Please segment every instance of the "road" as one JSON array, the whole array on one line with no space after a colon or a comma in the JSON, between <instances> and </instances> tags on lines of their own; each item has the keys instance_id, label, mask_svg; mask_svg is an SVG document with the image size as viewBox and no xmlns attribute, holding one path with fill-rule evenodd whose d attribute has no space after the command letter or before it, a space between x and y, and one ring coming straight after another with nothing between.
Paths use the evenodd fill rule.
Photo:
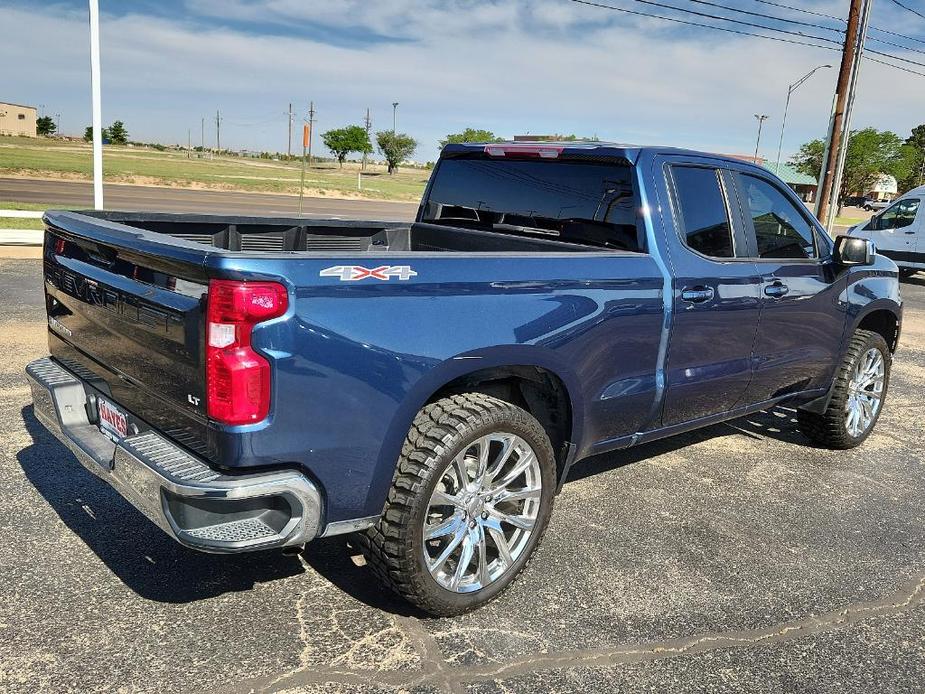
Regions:
<instances>
[{"instance_id":1,"label":"road","mask_svg":"<svg viewBox=\"0 0 925 694\"><path fill-rule=\"evenodd\" d=\"M453 619L427 619L381 590L344 537L314 541L300 557L269 553L234 556L203 555L178 546L87 471L34 418L22 368L46 350L39 261L0 260L0 347L5 355L0 374L0 691L12 693L118 691L171 692L469 692L813 692L920 691L925 680L925 467L921 438L925 420L925 276L903 284L907 315L883 416L872 437L858 450L838 453L815 448L795 430L792 410L783 408L645 446L583 462L556 501L551 526L535 558L512 588L479 612Z\"/></svg>"},{"instance_id":2,"label":"road","mask_svg":"<svg viewBox=\"0 0 925 694\"><path fill-rule=\"evenodd\" d=\"M282 195L108 184L104 186L104 199L107 209L173 212L226 213L262 216L294 216L298 214L298 197ZM0 178L0 200L57 205L73 208L93 207L92 183L87 182ZM413 219L417 208L416 203L364 200L351 200L315 197L305 199L303 207L306 216L339 217L358 219L375 219L404 221Z\"/></svg>"}]
</instances>

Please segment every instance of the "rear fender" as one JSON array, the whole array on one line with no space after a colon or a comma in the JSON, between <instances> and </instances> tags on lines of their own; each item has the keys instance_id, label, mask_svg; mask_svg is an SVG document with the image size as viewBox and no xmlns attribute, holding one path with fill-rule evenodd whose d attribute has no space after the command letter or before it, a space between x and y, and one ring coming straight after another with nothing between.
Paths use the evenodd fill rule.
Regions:
<instances>
[{"instance_id":1,"label":"rear fender","mask_svg":"<svg viewBox=\"0 0 925 694\"><path fill-rule=\"evenodd\" d=\"M410 390L393 417L381 446L374 475L367 499L367 508L379 508L385 503L404 441L416 415L434 395L454 380L484 369L502 367L538 367L555 374L565 385L572 413L572 428L569 441L574 443L580 440L584 415L582 400L575 395L580 392L576 376L570 367L554 352L548 349L531 345L510 345L485 349L458 355L444 361L426 373Z\"/></svg>"}]
</instances>

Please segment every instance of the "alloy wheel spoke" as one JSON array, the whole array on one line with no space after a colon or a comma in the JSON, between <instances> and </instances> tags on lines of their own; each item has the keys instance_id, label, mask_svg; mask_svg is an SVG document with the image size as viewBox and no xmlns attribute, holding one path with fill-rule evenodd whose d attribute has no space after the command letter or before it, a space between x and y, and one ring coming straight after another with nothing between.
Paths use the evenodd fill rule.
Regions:
<instances>
[{"instance_id":1,"label":"alloy wheel spoke","mask_svg":"<svg viewBox=\"0 0 925 694\"><path fill-rule=\"evenodd\" d=\"M502 531L490 527L489 533L498 551L499 559L504 570L508 568L513 564L513 560L508 542Z\"/></svg>"},{"instance_id":2,"label":"alloy wheel spoke","mask_svg":"<svg viewBox=\"0 0 925 694\"><path fill-rule=\"evenodd\" d=\"M447 545L438 557L434 561L430 563L429 568L432 574L439 571L466 536L466 527L462 526L456 530L454 537Z\"/></svg>"},{"instance_id":3,"label":"alloy wheel spoke","mask_svg":"<svg viewBox=\"0 0 925 694\"><path fill-rule=\"evenodd\" d=\"M529 499L536 499L540 498L542 491L540 487L527 487L517 490L509 490L505 489L498 492L494 499L494 503L498 503L506 501L517 501Z\"/></svg>"},{"instance_id":4,"label":"alloy wheel spoke","mask_svg":"<svg viewBox=\"0 0 925 694\"><path fill-rule=\"evenodd\" d=\"M470 482L465 461L465 456L466 450L462 450L453 460L453 465L456 473L459 486L459 492L463 492L468 486Z\"/></svg>"},{"instance_id":5,"label":"alloy wheel spoke","mask_svg":"<svg viewBox=\"0 0 925 694\"><path fill-rule=\"evenodd\" d=\"M457 507L461 507L461 500L459 496L448 493L438 489L436 489L431 497L430 506L438 506L445 505Z\"/></svg>"},{"instance_id":6,"label":"alloy wheel spoke","mask_svg":"<svg viewBox=\"0 0 925 694\"><path fill-rule=\"evenodd\" d=\"M429 526L425 526L424 531L424 541L431 540L453 534L457 531L462 524L462 520L458 516L454 515L442 522Z\"/></svg>"},{"instance_id":7,"label":"alloy wheel spoke","mask_svg":"<svg viewBox=\"0 0 925 694\"><path fill-rule=\"evenodd\" d=\"M491 581L488 568L487 545L484 526L480 524L478 531L479 538L478 541L478 580L481 587L485 586Z\"/></svg>"},{"instance_id":8,"label":"alloy wheel spoke","mask_svg":"<svg viewBox=\"0 0 925 694\"><path fill-rule=\"evenodd\" d=\"M525 531L532 531L535 525L535 519L522 515L515 515L503 513L493 508L488 512L499 521Z\"/></svg>"},{"instance_id":9,"label":"alloy wheel spoke","mask_svg":"<svg viewBox=\"0 0 925 694\"><path fill-rule=\"evenodd\" d=\"M464 536L462 544L462 548L458 564L450 582L450 590L457 590L473 557L474 551L474 545L471 533L467 532Z\"/></svg>"},{"instance_id":10,"label":"alloy wheel spoke","mask_svg":"<svg viewBox=\"0 0 925 694\"><path fill-rule=\"evenodd\" d=\"M515 447L516 436L510 435L505 435L501 440L501 450L498 455L495 463L486 470L486 479L493 480L506 464Z\"/></svg>"},{"instance_id":11,"label":"alloy wheel spoke","mask_svg":"<svg viewBox=\"0 0 925 694\"><path fill-rule=\"evenodd\" d=\"M515 481L519 477L534 463L534 453L531 451L523 453L521 458L517 462L513 468L499 481L495 485L495 493L499 492Z\"/></svg>"}]
</instances>

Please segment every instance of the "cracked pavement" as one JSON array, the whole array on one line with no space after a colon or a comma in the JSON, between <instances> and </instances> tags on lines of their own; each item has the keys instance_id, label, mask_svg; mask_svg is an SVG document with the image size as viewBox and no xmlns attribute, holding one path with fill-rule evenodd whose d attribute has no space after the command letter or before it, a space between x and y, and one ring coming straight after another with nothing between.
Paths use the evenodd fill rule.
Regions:
<instances>
[{"instance_id":1,"label":"cracked pavement","mask_svg":"<svg viewBox=\"0 0 925 694\"><path fill-rule=\"evenodd\" d=\"M906 321L884 414L874 435L858 451L832 452L812 447L795 429L792 411L784 408L588 461L576 467L556 505L549 531L535 558L512 588L480 612L453 619L428 619L380 589L344 537L316 541L300 556L264 553L224 557L198 554L177 545L77 463L33 418L23 367L46 350L39 260L0 260L0 432L0 538L0 692L69 691L371 692L670 691L921 691L925 677L925 461L921 439L925 380L925 273L903 285Z\"/></svg>"}]
</instances>

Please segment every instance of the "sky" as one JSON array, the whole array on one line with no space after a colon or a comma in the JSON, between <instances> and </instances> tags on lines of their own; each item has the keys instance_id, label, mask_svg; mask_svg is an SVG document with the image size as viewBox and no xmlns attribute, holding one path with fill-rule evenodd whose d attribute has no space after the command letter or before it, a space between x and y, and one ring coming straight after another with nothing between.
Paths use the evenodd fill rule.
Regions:
<instances>
[{"instance_id":1,"label":"sky","mask_svg":"<svg viewBox=\"0 0 925 694\"><path fill-rule=\"evenodd\" d=\"M292 148L300 146L298 132L311 100L316 105L316 132L361 122L369 107L374 131L392 128L393 102L398 102L398 129L418 139L417 161L434 160L441 137L469 126L491 130L503 138L519 134L572 133L620 142L669 145L727 153L753 153L757 134L756 114L766 114L760 153L775 160L788 85L818 65L829 63L793 95L784 143L785 158L807 140L825 135L840 52L698 28L561 0L101 0L103 124L123 120L133 140L169 143L201 142L201 118L205 118L205 146L215 146L215 110L222 111L222 147L286 152L289 102L296 114ZM86 0L0 0L0 101L43 106L45 114L59 114L62 132L79 135L90 122L89 44ZM866 61L861 73L853 126L893 130L904 137L925 119L925 78ZM924 64L896 63L925 74L925 21L888 0L876 0L872 25L909 36L918 42L875 31L870 36L906 45L916 51L875 43L868 46ZM751 0L712 0L726 6L820 25L787 25L743 13L722 12L728 16L838 40L838 22ZM771 32L662 9L633 0L599 0L604 4L767 34ZM849 0L778 0L823 14L846 16ZM660 0L669 4L711 14L717 8L695 0ZM925 8L924 0L904 0L907 5ZM818 40L775 34L783 38L814 43Z\"/></svg>"}]
</instances>

